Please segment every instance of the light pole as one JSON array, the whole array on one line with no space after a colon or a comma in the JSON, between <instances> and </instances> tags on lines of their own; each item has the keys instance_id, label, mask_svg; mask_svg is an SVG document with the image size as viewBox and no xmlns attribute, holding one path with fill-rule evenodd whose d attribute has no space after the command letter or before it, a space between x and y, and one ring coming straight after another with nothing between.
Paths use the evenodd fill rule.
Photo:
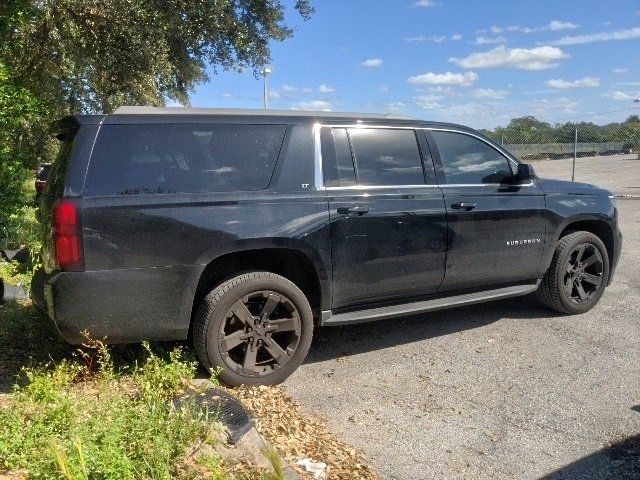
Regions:
<instances>
[{"instance_id":1,"label":"light pole","mask_svg":"<svg viewBox=\"0 0 640 480\"><path fill-rule=\"evenodd\" d=\"M262 74L264 79L264 89L263 93L264 99L264 110L268 109L268 83L267 76L271 73L271 69L269 68L265 68L262 70Z\"/></svg>"}]
</instances>

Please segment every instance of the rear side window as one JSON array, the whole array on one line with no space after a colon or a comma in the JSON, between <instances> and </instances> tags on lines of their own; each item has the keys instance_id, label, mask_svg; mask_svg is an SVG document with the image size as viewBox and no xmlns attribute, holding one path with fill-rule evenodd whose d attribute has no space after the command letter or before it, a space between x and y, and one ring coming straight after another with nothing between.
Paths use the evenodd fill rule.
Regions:
<instances>
[{"instance_id":1,"label":"rear side window","mask_svg":"<svg viewBox=\"0 0 640 480\"><path fill-rule=\"evenodd\" d=\"M512 173L507 158L494 148L477 138L461 133L437 131L432 131L440 154L444 170L445 179L447 184L500 184L510 180Z\"/></svg>"},{"instance_id":2,"label":"rear side window","mask_svg":"<svg viewBox=\"0 0 640 480\"><path fill-rule=\"evenodd\" d=\"M358 185L421 185L425 183L420 154L414 130L408 129L379 129L355 128L348 130L349 137L355 161L357 180Z\"/></svg>"},{"instance_id":3,"label":"rear side window","mask_svg":"<svg viewBox=\"0 0 640 480\"><path fill-rule=\"evenodd\" d=\"M265 189L269 183L281 148L285 132L285 125L186 124L152 124L148 125L106 125L101 127L92 156L83 194L90 196L101 196L235 191L253 191Z\"/></svg>"},{"instance_id":4,"label":"rear side window","mask_svg":"<svg viewBox=\"0 0 640 480\"><path fill-rule=\"evenodd\" d=\"M325 186L330 187L342 187L356 185L355 171L346 128L332 128L326 127L322 129L322 151L325 180Z\"/></svg>"}]
</instances>

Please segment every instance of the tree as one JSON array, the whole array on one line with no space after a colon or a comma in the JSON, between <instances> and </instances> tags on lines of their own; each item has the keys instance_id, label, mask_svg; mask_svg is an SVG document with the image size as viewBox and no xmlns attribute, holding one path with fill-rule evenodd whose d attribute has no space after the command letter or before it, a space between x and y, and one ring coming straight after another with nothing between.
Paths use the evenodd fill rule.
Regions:
<instances>
[{"instance_id":1,"label":"tree","mask_svg":"<svg viewBox=\"0 0 640 480\"><path fill-rule=\"evenodd\" d=\"M9 0L0 9L0 60L12 67L17 83L30 89L36 96L70 112L107 112L124 103L162 105L168 99L188 104L188 95L195 85L208 79L207 66L215 73L219 69L257 69L270 61L269 41L280 41L290 37L293 31L284 24L284 5L278 0ZM297 0L295 7L305 19L313 12L307 0Z\"/></svg>"},{"instance_id":2,"label":"tree","mask_svg":"<svg viewBox=\"0 0 640 480\"><path fill-rule=\"evenodd\" d=\"M124 104L163 105L168 99L188 105L190 93L198 83L206 81L219 70L253 70L254 74L270 60L270 42L286 40L294 33L284 22L285 8L281 0L1 0L0 8L0 96L2 154L0 178L3 204L20 205L19 195L29 168L39 161L50 159L51 141L44 140L51 121L71 113L107 113ZM296 0L294 7L305 21L314 12L308 0ZM7 218L3 210L1 222ZM22 139L16 145L14 138Z\"/></svg>"},{"instance_id":3,"label":"tree","mask_svg":"<svg viewBox=\"0 0 640 480\"><path fill-rule=\"evenodd\" d=\"M30 168L35 166L37 150L32 146L38 144L42 133L36 126L38 119L46 114L46 108L36 100L28 90L19 87L11 82L10 70L0 62L0 245L11 247L18 247L30 235L25 230L23 215L24 206L30 203L25 185L30 173Z\"/></svg>"}]
</instances>

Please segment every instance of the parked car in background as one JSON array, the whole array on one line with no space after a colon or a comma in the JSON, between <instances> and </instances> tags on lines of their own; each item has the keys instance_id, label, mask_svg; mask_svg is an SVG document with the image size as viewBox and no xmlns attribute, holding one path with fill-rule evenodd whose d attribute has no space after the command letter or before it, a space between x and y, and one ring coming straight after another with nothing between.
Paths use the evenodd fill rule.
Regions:
<instances>
[{"instance_id":1,"label":"parked car in background","mask_svg":"<svg viewBox=\"0 0 640 480\"><path fill-rule=\"evenodd\" d=\"M44 272L33 288L37 301L46 308L62 336L75 344L83 341L82 331L111 342L192 339L201 362L207 367L222 367L221 379L228 384L271 384L283 381L305 359L315 327L378 320L533 293L548 307L566 314L584 313L596 305L611 280L622 248L616 204L609 191L585 184L541 179L506 150L469 127L382 115L300 112L124 107L110 115L72 116L55 124L61 147L41 203L42 217L52 225L43 239Z\"/></svg>"}]
</instances>

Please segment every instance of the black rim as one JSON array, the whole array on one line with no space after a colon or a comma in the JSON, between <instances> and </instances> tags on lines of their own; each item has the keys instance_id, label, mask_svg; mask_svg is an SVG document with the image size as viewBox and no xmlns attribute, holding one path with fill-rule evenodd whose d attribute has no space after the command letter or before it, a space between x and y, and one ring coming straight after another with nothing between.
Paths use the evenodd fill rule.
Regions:
<instances>
[{"instance_id":1,"label":"black rim","mask_svg":"<svg viewBox=\"0 0 640 480\"><path fill-rule=\"evenodd\" d=\"M573 303L582 303L592 299L600 288L603 278L603 261L601 253L596 246L588 243L584 243L576 246L569 257L566 267L564 282L565 291Z\"/></svg>"},{"instance_id":2,"label":"black rim","mask_svg":"<svg viewBox=\"0 0 640 480\"><path fill-rule=\"evenodd\" d=\"M292 301L282 294L274 291L256 291L245 296L235 302L228 311L219 331L219 348L226 367L238 374L251 377L268 375L278 370L290 361L298 346L301 334L301 322L299 313Z\"/></svg>"}]
</instances>

